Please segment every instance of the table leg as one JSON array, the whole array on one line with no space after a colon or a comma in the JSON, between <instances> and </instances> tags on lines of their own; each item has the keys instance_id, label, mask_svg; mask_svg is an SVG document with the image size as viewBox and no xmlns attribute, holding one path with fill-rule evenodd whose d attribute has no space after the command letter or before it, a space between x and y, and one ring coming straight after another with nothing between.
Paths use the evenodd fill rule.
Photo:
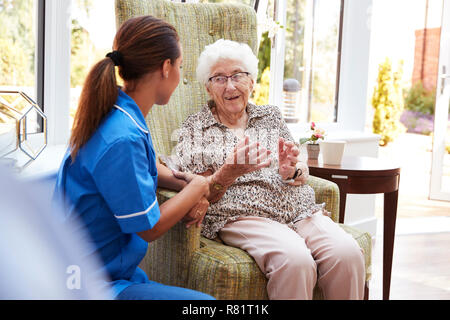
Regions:
<instances>
[{"instance_id":1,"label":"table leg","mask_svg":"<svg viewBox=\"0 0 450 320\"><path fill-rule=\"evenodd\" d=\"M339 186L340 192L339 211L339 223L343 224L344 222L345 215L346 199L347 195L345 187L343 187Z\"/></svg>"},{"instance_id":2,"label":"table leg","mask_svg":"<svg viewBox=\"0 0 450 320\"><path fill-rule=\"evenodd\" d=\"M397 211L398 197L398 190L393 192L387 193L384 194L384 222L383 245L383 300L389 300L391 277L392 265L392 261L394 245L395 229Z\"/></svg>"}]
</instances>

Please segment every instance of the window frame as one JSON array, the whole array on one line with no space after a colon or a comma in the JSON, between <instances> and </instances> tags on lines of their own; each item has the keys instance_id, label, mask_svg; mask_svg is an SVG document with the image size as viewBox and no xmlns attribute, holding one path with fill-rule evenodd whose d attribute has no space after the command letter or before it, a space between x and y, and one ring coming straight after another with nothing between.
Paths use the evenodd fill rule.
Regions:
<instances>
[{"instance_id":1,"label":"window frame","mask_svg":"<svg viewBox=\"0 0 450 320\"><path fill-rule=\"evenodd\" d=\"M271 52L271 79L275 80L270 82L269 103L279 106L283 105L283 98L282 94L283 90L285 47L285 28L280 28L274 37ZM334 103L334 116L333 123L337 122L339 99L340 64L341 62L342 40L343 23L344 15L345 0L340 0L338 39L336 78L336 83ZM305 102L308 107L301 113L299 122L307 122L310 117L311 111L311 100L310 96L311 88L310 84L313 70L312 66L314 58L313 43L309 43L305 48L311 48L311 55L305 70L308 70L309 75L306 82L309 82L306 87L307 89ZM274 5L274 20L284 26L287 22L287 16L286 12L287 4L287 0L275 0ZM309 41L314 41L314 3L312 3L312 8L308 9L308 14L312 14L312 33Z\"/></svg>"},{"instance_id":2,"label":"window frame","mask_svg":"<svg viewBox=\"0 0 450 320\"><path fill-rule=\"evenodd\" d=\"M37 0L37 24L36 47L36 74L36 102L38 106L40 106L41 110L45 113L44 91L44 65L45 43L45 4L46 0ZM41 132L43 132L43 120L41 120L40 123Z\"/></svg>"},{"instance_id":3,"label":"window frame","mask_svg":"<svg viewBox=\"0 0 450 320\"><path fill-rule=\"evenodd\" d=\"M38 0L39 16L38 23L40 32L38 44L38 56L37 60L38 72L38 92L37 90L38 103L45 113L47 117L47 123L48 145L67 144L70 133L69 122L70 80L70 11L71 1L60 1Z\"/></svg>"},{"instance_id":4,"label":"window frame","mask_svg":"<svg viewBox=\"0 0 450 320\"><path fill-rule=\"evenodd\" d=\"M370 19L372 0L341 0L338 47L337 78L335 96L335 122L319 124L327 130L349 130L364 131L367 101L367 91L369 60L370 34ZM283 85L285 50L284 45L285 33L284 28L280 28L274 38L271 53L271 80L269 94L269 103L281 107L283 103L282 95ZM290 124L289 127L305 130L309 128L308 122L310 107L308 107L307 112L300 116L300 121L294 124ZM274 19L282 25L286 24L286 10L275 12ZM280 8L286 8L286 0L275 0L274 4ZM354 96L354 82L359 84L359 94ZM358 46L358 50L354 50L355 46Z\"/></svg>"}]
</instances>

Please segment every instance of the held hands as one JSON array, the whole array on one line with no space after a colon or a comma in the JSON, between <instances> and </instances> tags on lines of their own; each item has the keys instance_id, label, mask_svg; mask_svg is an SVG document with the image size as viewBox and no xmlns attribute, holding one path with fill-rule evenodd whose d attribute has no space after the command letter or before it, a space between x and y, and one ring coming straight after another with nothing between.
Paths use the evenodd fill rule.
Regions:
<instances>
[{"instance_id":1,"label":"held hands","mask_svg":"<svg viewBox=\"0 0 450 320\"><path fill-rule=\"evenodd\" d=\"M193 173L187 172L182 172L174 170L172 170L173 175L177 178L185 181L186 183L195 185L199 187L199 188L203 188L205 198L209 196L209 183L205 177Z\"/></svg>"},{"instance_id":2,"label":"held hands","mask_svg":"<svg viewBox=\"0 0 450 320\"><path fill-rule=\"evenodd\" d=\"M209 201L206 199L209 195L209 183L205 177L188 172L181 172L172 170L173 175L177 178L185 181L191 185L197 186L202 189L204 193L200 201L196 203L183 218L182 221L186 223L186 228L190 228L194 223L198 227L200 226L203 220L209 206Z\"/></svg>"},{"instance_id":3,"label":"held hands","mask_svg":"<svg viewBox=\"0 0 450 320\"><path fill-rule=\"evenodd\" d=\"M194 224L198 227L200 227L203 221L205 215L209 206L209 201L204 197L202 197L200 201L183 217L182 221L186 223L186 228L190 228Z\"/></svg>"}]
</instances>

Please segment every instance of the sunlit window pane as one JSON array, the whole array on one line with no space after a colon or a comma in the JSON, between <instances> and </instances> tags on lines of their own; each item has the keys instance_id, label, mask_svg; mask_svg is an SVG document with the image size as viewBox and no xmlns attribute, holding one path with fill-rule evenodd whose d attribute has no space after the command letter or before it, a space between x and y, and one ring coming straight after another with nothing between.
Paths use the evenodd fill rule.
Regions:
<instances>
[{"instance_id":1,"label":"sunlit window pane","mask_svg":"<svg viewBox=\"0 0 450 320\"><path fill-rule=\"evenodd\" d=\"M71 13L72 24L71 29L71 82L70 127L72 127L72 122L76 111L81 90L86 77L91 67L105 56L111 49L116 30L114 6L114 0L72 0Z\"/></svg>"},{"instance_id":2,"label":"sunlit window pane","mask_svg":"<svg viewBox=\"0 0 450 320\"><path fill-rule=\"evenodd\" d=\"M293 84L292 79L298 82L300 92L296 95L285 90L284 96L290 95L289 99L285 98L285 104L290 104L284 106L286 116L292 115L292 119L286 119L290 121L300 121L336 122L337 106L335 101L337 86L337 72L341 0L287 0L285 39L285 61L284 78L287 83ZM287 109L295 107L295 116L293 111Z\"/></svg>"},{"instance_id":3,"label":"sunlit window pane","mask_svg":"<svg viewBox=\"0 0 450 320\"><path fill-rule=\"evenodd\" d=\"M36 36L36 10L37 0L0 0L0 90L20 90L26 92L30 97L35 98L36 94L35 89L35 66Z\"/></svg>"},{"instance_id":4,"label":"sunlit window pane","mask_svg":"<svg viewBox=\"0 0 450 320\"><path fill-rule=\"evenodd\" d=\"M25 101L19 93L13 93L21 91L36 102L36 58L37 0L0 0L0 125L0 159L7 155L11 159L15 158L17 153L11 154L18 149L18 120L27 112L27 116L21 123L21 139L23 143L28 142L31 136L41 132L40 119L35 112L29 111L31 105ZM26 136L28 140L24 141Z\"/></svg>"},{"instance_id":5,"label":"sunlit window pane","mask_svg":"<svg viewBox=\"0 0 450 320\"><path fill-rule=\"evenodd\" d=\"M328 0L316 0L314 4L314 20L313 43L311 86L310 90L311 94L310 107L310 121L332 122L335 121L336 110L335 108L336 80L338 51L340 10L341 0L336 0L332 1Z\"/></svg>"}]
</instances>

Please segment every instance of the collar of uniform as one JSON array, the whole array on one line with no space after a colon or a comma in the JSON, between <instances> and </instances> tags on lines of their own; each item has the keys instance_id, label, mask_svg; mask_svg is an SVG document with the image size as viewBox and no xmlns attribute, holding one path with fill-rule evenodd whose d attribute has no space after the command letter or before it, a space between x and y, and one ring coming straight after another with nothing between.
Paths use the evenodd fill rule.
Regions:
<instances>
[{"instance_id":1,"label":"collar of uniform","mask_svg":"<svg viewBox=\"0 0 450 320\"><path fill-rule=\"evenodd\" d=\"M133 99L120 89L116 103L114 107L127 115L135 124L140 130L148 134L149 132L145 119L141 111L138 106Z\"/></svg>"},{"instance_id":2,"label":"collar of uniform","mask_svg":"<svg viewBox=\"0 0 450 320\"><path fill-rule=\"evenodd\" d=\"M254 118L262 117L268 114L270 109L265 106L258 106L248 102L247 107L247 111L249 119L248 118L248 123L250 123L250 120ZM220 125L224 125L220 123L214 118L214 117L209 106L210 105L205 105L202 109L200 113L201 113L201 119L203 119L203 123L202 128L206 128L215 124Z\"/></svg>"}]
</instances>

